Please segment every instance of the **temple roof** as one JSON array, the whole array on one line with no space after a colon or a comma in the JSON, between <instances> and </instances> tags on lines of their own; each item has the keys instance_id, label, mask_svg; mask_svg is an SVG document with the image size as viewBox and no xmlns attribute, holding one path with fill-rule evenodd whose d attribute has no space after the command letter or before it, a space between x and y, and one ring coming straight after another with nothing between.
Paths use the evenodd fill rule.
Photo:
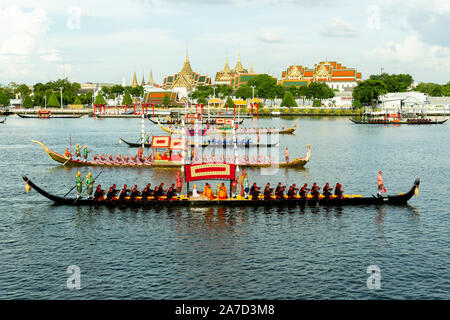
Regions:
<instances>
[{"instance_id":1,"label":"temple roof","mask_svg":"<svg viewBox=\"0 0 450 320\"><path fill-rule=\"evenodd\" d=\"M240 60L240 54L238 54L238 60L237 60L235 68L231 69L232 73L248 73L248 70L244 68Z\"/></svg>"},{"instance_id":2,"label":"temple roof","mask_svg":"<svg viewBox=\"0 0 450 320\"><path fill-rule=\"evenodd\" d=\"M353 68L348 68L339 63L335 61L330 61L326 60L315 64L313 68L307 68L302 66L292 65L285 71L282 72L282 77L284 81L289 80L289 81L293 80L324 81L359 81L361 78L361 73L359 73Z\"/></svg>"}]
</instances>

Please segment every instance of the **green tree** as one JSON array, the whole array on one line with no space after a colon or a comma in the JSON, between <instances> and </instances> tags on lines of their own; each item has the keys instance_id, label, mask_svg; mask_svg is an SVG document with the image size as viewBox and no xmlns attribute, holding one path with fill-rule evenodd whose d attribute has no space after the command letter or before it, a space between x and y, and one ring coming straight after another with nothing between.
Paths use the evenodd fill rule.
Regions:
<instances>
[{"instance_id":1,"label":"green tree","mask_svg":"<svg viewBox=\"0 0 450 320\"><path fill-rule=\"evenodd\" d=\"M196 99L198 104L199 103L201 103L197 101L200 99L205 99L210 96L213 96L213 87L211 86L199 86L192 92L191 97L192 99Z\"/></svg>"},{"instance_id":2,"label":"green tree","mask_svg":"<svg viewBox=\"0 0 450 320\"><path fill-rule=\"evenodd\" d=\"M310 94L312 98L321 100L324 99L328 99L334 97L334 92L327 84L319 82L314 82L310 83L309 88Z\"/></svg>"},{"instance_id":3,"label":"green tree","mask_svg":"<svg viewBox=\"0 0 450 320\"><path fill-rule=\"evenodd\" d=\"M320 100L316 99L314 99L313 102L312 107L321 107L321 105L322 105Z\"/></svg>"},{"instance_id":4,"label":"green tree","mask_svg":"<svg viewBox=\"0 0 450 320\"><path fill-rule=\"evenodd\" d=\"M273 87L277 85L277 80L269 75L267 74L263 74L252 78L248 81L248 86L255 86L256 88L255 93L255 97L258 97L264 99L264 101L272 96L273 96Z\"/></svg>"},{"instance_id":5,"label":"green tree","mask_svg":"<svg viewBox=\"0 0 450 320\"><path fill-rule=\"evenodd\" d=\"M355 87L352 94L354 99L359 101L362 104L371 104L374 108L379 96L384 94L388 92L386 84L380 80L370 80L370 79L361 82Z\"/></svg>"},{"instance_id":6,"label":"green tree","mask_svg":"<svg viewBox=\"0 0 450 320\"><path fill-rule=\"evenodd\" d=\"M78 105L82 104L82 103L79 97L77 96L75 99L73 104Z\"/></svg>"},{"instance_id":7,"label":"green tree","mask_svg":"<svg viewBox=\"0 0 450 320\"><path fill-rule=\"evenodd\" d=\"M274 87L273 85L270 91L268 97L268 99L274 100L278 98L280 98L284 96L284 90L283 86L279 85L275 85Z\"/></svg>"},{"instance_id":8,"label":"green tree","mask_svg":"<svg viewBox=\"0 0 450 320\"><path fill-rule=\"evenodd\" d=\"M101 93L100 93L96 96L95 101L94 103L98 105L99 104L106 105L107 103L105 99Z\"/></svg>"},{"instance_id":9,"label":"green tree","mask_svg":"<svg viewBox=\"0 0 450 320\"><path fill-rule=\"evenodd\" d=\"M231 95L233 90L231 86L227 85L217 85L216 88L216 95L219 97L227 97Z\"/></svg>"},{"instance_id":10,"label":"green tree","mask_svg":"<svg viewBox=\"0 0 450 320\"><path fill-rule=\"evenodd\" d=\"M168 94L165 94L162 102L163 106L166 107L170 104L171 100Z\"/></svg>"},{"instance_id":11,"label":"green tree","mask_svg":"<svg viewBox=\"0 0 450 320\"><path fill-rule=\"evenodd\" d=\"M250 86L246 85L242 85L236 90L235 95L237 97L245 100L251 97L252 97L252 89Z\"/></svg>"},{"instance_id":12,"label":"green tree","mask_svg":"<svg viewBox=\"0 0 450 320\"><path fill-rule=\"evenodd\" d=\"M281 104L282 107L286 106L291 108L293 107L297 107L297 104L291 91L286 91L286 92L281 103Z\"/></svg>"},{"instance_id":13,"label":"green tree","mask_svg":"<svg viewBox=\"0 0 450 320\"><path fill-rule=\"evenodd\" d=\"M55 94L53 93L52 93L47 101L47 106L52 107L60 107L60 103L57 98Z\"/></svg>"},{"instance_id":14,"label":"green tree","mask_svg":"<svg viewBox=\"0 0 450 320\"><path fill-rule=\"evenodd\" d=\"M5 106L9 106L10 103L10 99L14 98L14 96L13 89L9 87L4 87L0 85L0 107L1 105Z\"/></svg>"},{"instance_id":15,"label":"green tree","mask_svg":"<svg viewBox=\"0 0 450 320\"><path fill-rule=\"evenodd\" d=\"M234 103L231 97L229 96L228 95L226 102L227 103L225 103L228 108L232 108L234 107Z\"/></svg>"},{"instance_id":16,"label":"green tree","mask_svg":"<svg viewBox=\"0 0 450 320\"><path fill-rule=\"evenodd\" d=\"M123 86L119 85L114 85L110 90L113 95L114 93L114 98L115 98L123 94L125 90Z\"/></svg>"},{"instance_id":17,"label":"green tree","mask_svg":"<svg viewBox=\"0 0 450 320\"><path fill-rule=\"evenodd\" d=\"M207 99L205 97L201 97L197 99L197 103L200 104L202 104L206 105L207 103Z\"/></svg>"},{"instance_id":18,"label":"green tree","mask_svg":"<svg viewBox=\"0 0 450 320\"><path fill-rule=\"evenodd\" d=\"M302 98L303 102L303 106L305 104L305 100L307 99L311 99L312 97L312 93L309 87L310 86L302 86L298 88L298 96Z\"/></svg>"},{"instance_id":19,"label":"green tree","mask_svg":"<svg viewBox=\"0 0 450 320\"><path fill-rule=\"evenodd\" d=\"M19 93L21 98L22 99L23 99L28 95L32 92L31 91L27 85L23 84L21 84L16 88L15 93Z\"/></svg>"},{"instance_id":20,"label":"green tree","mask_svg":"<svg viewBox=\"0 0 450 320\"><path fill-rule=\"evenodd\" d=\"M10 102L10 98L7 93L0 88L0 105L3 106L9 106Z\"/></svg>"},{"instance_id":21,"label":"green tree","mask_svg":"<svg viewBox=\"0 0 450 320\"><path fill-rule=\"evenodd\" d=\"M416 88L416 90L429 95L430 96L440 96L444 95L445 89L445 87L435 83L420 83Z\"/></svg>"},{"instance_id":22,"label":"green tree","mask_svg":"<svg viewBox=\"0 0 450 320\"><path fill-rule=\"evenodd\" d=\"M133 103L131 96L132 95L128 92L126 92L124 96L122 101L122 105L126 105L131 106Z\"/></svg>"},{"instance_id":23,"label":"green tree","mask_svg":"<svg viewBox=\"0 0 450 320\"><path fill-rule=\"evenodd\" d=\"M448 83L442 86L442 92L444 96L450 96L450 80Z\"/></svg>"},{"instance_id":24,"label":"green tree","mask_svg":"<svg viewBox=\"0 0 450 320\"><path fill-rule=\"evenodd\" d=\"M384 73L380 75L371 75L369 79L370 80L376 80L383 81L385 84L388 91L389 92L404 92L410 87L413 82L413 78L411 75L407 74L394 74L390 75L386 73Z\"/></svg>"},{"instance_id":25,"label":"green tree","mask_svg":"<svg viewBox=\"0 0 450 320\"><path fill-rule=\"evenodd\" d=\"M139 97L143 96L144 92L144 90L142 86L138 86L136 87L131 89L131 92L130 92L133 97Z\"/></svg>"},{"instance_id":26,"label":"green tree","mask_svg":"<svg viewBox=\"0 0 450 320\"><path fill-rule=\"evenodd\" d=\"M34 107L34 106L33 100L30 95L26 95L24 99L22 105L25 108L30 108Z\"/></svg>"}]
</instances>

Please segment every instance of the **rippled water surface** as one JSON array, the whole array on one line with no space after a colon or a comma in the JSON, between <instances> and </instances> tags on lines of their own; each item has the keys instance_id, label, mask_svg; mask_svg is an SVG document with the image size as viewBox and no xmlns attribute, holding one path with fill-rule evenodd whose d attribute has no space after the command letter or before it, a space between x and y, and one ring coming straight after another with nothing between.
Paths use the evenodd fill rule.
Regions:
<instances>
[{"instance_id":1,"label":"rippled water surface","mask_svg":"<svg viewBox=\"0 0 450 320\"><path fill-rule=\"evenodd\" d=\"M395 127L354 125L346 118L293 118L259 119L259 126L287 127L297 122L296 135L280 136L280 151L284 158L284 148L288 146L291 158L306 155L306 144L311 144L312 158L304 170L280 169L275 175L263 176L258 169L248 170L250 181L262 185L268 182L334 184L339 181L347 194L375 195L377 172L382 169L388 193L394 194L408 191L416 177L421 177L419 197L414 197L405 206L365 206L334 208L169 208L149 209L74 207L56 206L33 190L27 194L20 174L26 174L46 190L63 196L72 186L77 168L65 168L50 159L38 145L31 143L30 139L39 140L61 154L70 143L86 144L97 153L136 153L119 142L119 138L137 141L141 119L119 119L97 120L91 118L42 120L26 119L10 116L6 125L0 125L0 170L1 174L0 203L0 299L343 299L450 299L449 149L450 125L410 126ZM175 183L176 170L154 169L106 168L97 182L104 185ZM366 286L368 265L378 265L381 270L381 290L369 290ZM81 268L81 290L68 290L66 268L75 264ZM146 126L154 134L162 134L159 129L147 121ZM95 168L91 170L95 176L101 169Z\"/></svg>"}]
</instances>

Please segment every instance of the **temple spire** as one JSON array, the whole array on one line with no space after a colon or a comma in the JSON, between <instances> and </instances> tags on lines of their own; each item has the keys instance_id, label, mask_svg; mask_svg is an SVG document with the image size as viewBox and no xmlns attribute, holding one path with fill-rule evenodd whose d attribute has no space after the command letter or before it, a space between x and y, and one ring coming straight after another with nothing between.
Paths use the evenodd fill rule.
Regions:
<instances>
[{"instance_id":1,"label":"temple spire","mask_svg":"<svg viewBox=\"0 0 450 320\"><path fill-rule=\"evenodd\" d=\"M228 61L228 57L226 57L226 62L224 68L222 72L222 73L226 74L225 73L229 74L227 73L231 73L231 69L230 69Z\"/></svg>"},{"instance_id":2,"label":"temple spire","mask_svg":"<svg viewBox=\"0 0 450 320\"><path fill-rule=\"evenodd\" d=\"M153 86L154 86L154 82L153 77L152 70L150 70L148 85Z\"/></svg>"},{"instance_id":3,"label":"temple spire","mask_svg":"<svg viewBox=\"0 0 450 320\"><path fill-rule=\"evenodd\" d=\"M141 86L144 86L145 84L144 76L144 72L143 71L142 81L141 82Z\"/></svg>"},{"instance_id":4,"label":"temple spire","mask_svg":"<svg viewBox=\"0 0 450 320\"><path fill-rule=\"evenodd\" d=\"M253 62L252 64L251 62L250 71L249 73L251 74L254 74Z\"/></svg>"},{"instance_id":5,"label":"temple spire","mask_svg":"<svg viewBox=\"0 0 450 320\"><path fill-rule=\"evenodd\" d=\"M193 73L188 57L188 51L186 48L186 57L182 70L181 69L180 74L188 77L191 78Z\"/></svg>"},{"instance_id":6,"label":"temple spire","mask_svg":"<svg viewBox=\"0 0 450 320\"><path fill-rule=\"evenodd\" d=\"M133 81L132 84L132 88L134 88L138 86L136 75L136 71L134 71Z\"/></svg>"}]
</instances>

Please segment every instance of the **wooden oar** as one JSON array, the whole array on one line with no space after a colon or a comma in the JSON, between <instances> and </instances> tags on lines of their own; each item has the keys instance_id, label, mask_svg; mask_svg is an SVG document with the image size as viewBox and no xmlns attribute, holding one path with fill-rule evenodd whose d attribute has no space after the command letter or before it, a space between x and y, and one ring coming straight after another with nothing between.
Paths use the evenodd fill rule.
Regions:
<instances>
[{"instance_id":1,"label":"wooden oar","mask_svg":"<svg viewBox=\"0 0 450 320\"><path fill-rule=\"evenodd\" d=\"M69 192L68 192L63 196L65 197L72 191L76 188L76 185L70 189Z\"/></svg>"},{"instance_id":2,"label":"wooden oar","mask_svg":"<svg viewBox=\"0 0 450 320\"><path fill-rule=\"evenodd\" d=\"M71 157L68 157L67 161L63 164L64 167L66 163L70 160L71 160Z\"/></svg>"}]
</instances>

